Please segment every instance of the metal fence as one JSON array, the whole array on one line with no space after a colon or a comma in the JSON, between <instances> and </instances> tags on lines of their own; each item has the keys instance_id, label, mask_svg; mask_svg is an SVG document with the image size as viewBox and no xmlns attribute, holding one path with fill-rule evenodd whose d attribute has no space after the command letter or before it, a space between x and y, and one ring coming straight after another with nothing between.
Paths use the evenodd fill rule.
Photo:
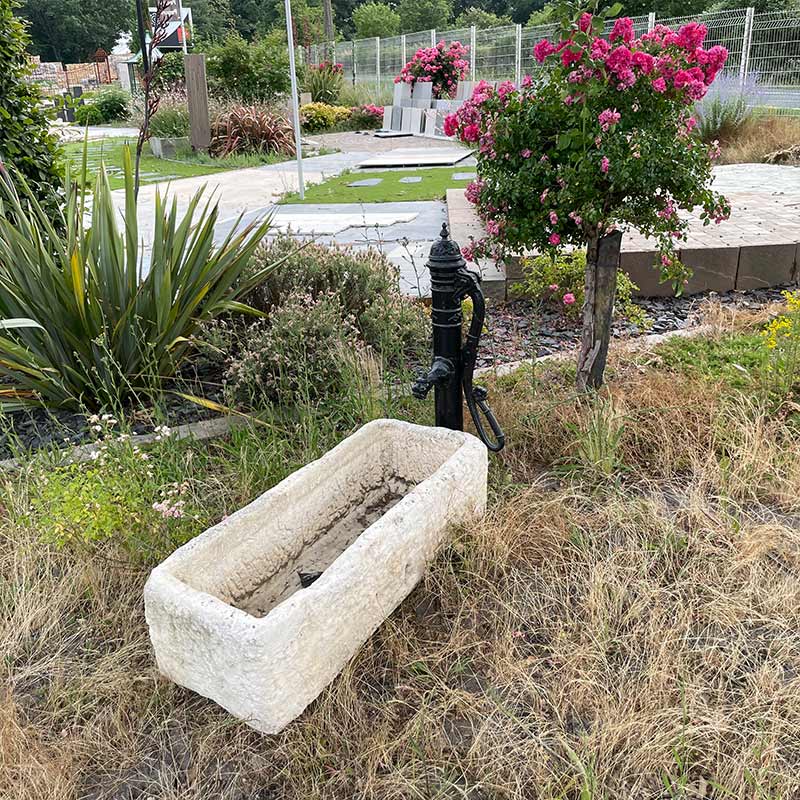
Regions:
<instances>
[{"instance_id":1,"label":"metal fence","mask_svg":"<svg viewBox=\"0 0 800 800\"><path fill-rule=\"evenodd\" d=\"M470 80L510 80L519 82L524 74L534 75L539 67L533 56L533 46L537 41L554 36L556 25L529 27L511 25L486 29L466 28L446 30L430 30L393 37L322 43L307 48L303 55L312 64L329 58L342 64L345 73L355 85L363 84L380 93L390 89L396 75L418 49L434 45L440 41L458 41L468 46L471 65ZM691 20L699 20L709 28L705 46L717 44L725 46L730 52L723 73L728 80L748 89L748 97L753 104L787 109L800 107L800 10L755 13L752 7L683 17L657 18L655 13L634 18L635 32L640 34L652 29L657 23L677 27Z\"/></svg>"}]
</instances>

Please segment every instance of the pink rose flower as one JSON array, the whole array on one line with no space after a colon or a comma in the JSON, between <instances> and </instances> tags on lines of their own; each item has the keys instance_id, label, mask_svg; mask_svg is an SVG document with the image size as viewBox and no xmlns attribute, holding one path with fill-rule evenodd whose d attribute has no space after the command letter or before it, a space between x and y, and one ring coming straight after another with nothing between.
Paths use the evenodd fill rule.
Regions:
<instances>
[{"instance_id":1,"label":"pink rose flower","mask_svg":"<svg viewBox=\"0 0 800 800\"><path fill-rule=\"evenodd\" d=\"M573 304L577 301L573 293L567 292L569 293L564 294L563 299L563 303L568 306Z\"/></svg>"},{"instance_id":2,"label":"pink rose flower","mask_svg":"<svg viewBox=\"0 0 800 800\"><path fill-rule=\"evenodd\" d=\"M604 156L601 161L601 172L605 174L609 171L610 162L608 158Z\"/></svg>"},{"instance_id":3,"label":"pink rose flower","mask_svg":"<svg viewBox=\"0 0 800 800\"><path fill-rule=\"evenodd\" d=\"M548 240L552 246L556 246L560 244L561 238L558 233L552 233Z\"/></svg>"},{"instance_id":4,"label":"pink rose flower","mask_svg":"<svg viewBox=\"0 0 800 800\"><path fill-rule=\"evenodd\" d=\"M558 290L559 288L558 284L550 284L548 288L550 292L554 292Z\"/></svg>"},{"instance_id":5,"label":"pink rose flower","mask_svg":"<svg viewBox=\"0 0 800 800\"><path fill-rule=\"evenodd\" d=\"M558 216L556 212L555 211L551 211L549 215L549 220L552 225L556 225L558 222Z\"/></svg>"},{"instance_id":6,"label":"pink rose flower","mask_svg":"<svg viewBox=\"0 0 800 800\"><path fill-rule=\"evenodd\" d=\"M585 12L579 17L578 25L580 30L585 33L589 31L591 27L592 23L592 16L589 12Z\"/></svg>"},{"instance_id":7,"label":"pink rose flower","mask_svg":"<svg viewBox=\"0 0 800 800\"><path fill-rule=\"evenodd\" d=\"M530 158L532 152L530 149L526 148L521 151L520 152L520 156L525 159Z\"/></svg>"}]
</instances>

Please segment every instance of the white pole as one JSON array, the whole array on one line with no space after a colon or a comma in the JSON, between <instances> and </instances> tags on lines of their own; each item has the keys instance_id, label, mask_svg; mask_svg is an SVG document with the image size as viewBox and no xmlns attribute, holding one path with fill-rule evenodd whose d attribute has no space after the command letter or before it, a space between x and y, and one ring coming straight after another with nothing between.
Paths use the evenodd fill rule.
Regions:
<instances>
[{"instance_id":1,"label":"white pole","mask_svg":"<svg viewBox=\"0 0 800 800\"><path fill-rule=\"evenodd\" d=\"M304 199L304 186L302 156L302 143L301 139L297 82L295 64L295 56L291 4L291 0L285 0L285 11L287 31L287 40L289 55L293 121L296 152L300 201Z\"/></svg>"},{"instance_id":2,"label":"white pole","mask_svg":"<svg viewBox=\"0 0 800 800\"><path fill-rule=\"evenodd\" d=\"M183 25L183 13L182 4L181 0L177 0L177 9L179 25L179 28L181 36L182 49L184 54L188 53L186 38L186 31Z\"/></svg>"}]
</instances>

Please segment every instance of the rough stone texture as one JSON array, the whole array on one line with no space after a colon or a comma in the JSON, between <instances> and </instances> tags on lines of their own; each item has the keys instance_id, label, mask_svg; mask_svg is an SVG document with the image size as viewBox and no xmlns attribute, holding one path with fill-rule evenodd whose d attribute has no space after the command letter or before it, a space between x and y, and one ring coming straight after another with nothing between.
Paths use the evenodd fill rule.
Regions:
<instances>
[{"instance_id":1,"label":"rough stone texture","mask_svg":"<svg viewBox=\"0 0 800 800\"><path fill-rule=\"evenodd\" d=\"M693 273L685 290L688 294L706 291L726 292L735 288L738 267L739 247L708 247L706 248L680 248L680 259L686 265L692 268Z\"/></svg>"},{"instance_id":2,"label":"rough stone texture","mask_svg":"<svg viewBox=\"0 0 800 800\"><path fill-rule=\"evenodd\" d=\"M796 244L773 244L769 245L742 246L740 250L738 272L736 284L736 289L752 289L773 286L791 282L793 278L795 267Z\"/></svg>"},{"instance_id":3,"label":"rough stone texture","mask_svg":"<svg viewBox=\"0 0 800 800\"><path fill-rule=\"evenodd\" d=\"M659 278L659 270L655 263L657 254L653 251L622 251L620 261L621 267L639 288L636 296L649 297L664 297L674 295L674 291L670 283L660 283Z\"/></svg>"},{"instance_id":4,"label":"rough stone texture","mask_svg":"<svg viewBox=\"0 0 800 800\"><path fill-rule=\"evenodd\" d=\"M262 733L277 733L299 715L339 673L349 659L416 585L450 528L485 512L488 451L470 434L379 419L368 424L317 461L307 465L244 508L180 548L152 572L145 587L145 612L159 668L167 678L212 699ZM352 541L333 561L308 588L296 588L260 617L246 611L253 595L275 576L304 570L304 554L347 519ZM385 510L376 521L371 498L382 485L389 485ZM364 530L358 531L349 523L364 510Z\"/></svg>"}]
</instances>

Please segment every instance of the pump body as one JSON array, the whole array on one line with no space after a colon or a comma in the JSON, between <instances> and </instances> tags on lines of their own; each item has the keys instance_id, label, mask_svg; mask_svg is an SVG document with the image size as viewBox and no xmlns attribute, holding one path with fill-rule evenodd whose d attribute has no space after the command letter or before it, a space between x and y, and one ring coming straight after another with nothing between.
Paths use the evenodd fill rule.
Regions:
<instances>
[{"instance_id":1,"label":"pump body","mask_svg":"<svg viewBox=\"0 0 800 800\"><path fill-rule=\"evenodd\" d=\"M478 275L468 270L457 243L450 239L447 225L443 224L440 239L433 244L427 266L431 274L433 341L433 361L429 372L418 377L412 388L415 398L424 399L433 387L435 395L436 426L462 431L464 422L462 395L465 400L479 436L489 450L497 452L504 447L504 435L487 402L486 390L481 387L473 387L473 376L481 333L485 318L485 303ZM469 331L464 339L462 329L463 325L462 302L467 296L473 301L473 311ZM486 418L494 436L494 441L487 435L481 414Z\"/></svg>"}]
</instances>

